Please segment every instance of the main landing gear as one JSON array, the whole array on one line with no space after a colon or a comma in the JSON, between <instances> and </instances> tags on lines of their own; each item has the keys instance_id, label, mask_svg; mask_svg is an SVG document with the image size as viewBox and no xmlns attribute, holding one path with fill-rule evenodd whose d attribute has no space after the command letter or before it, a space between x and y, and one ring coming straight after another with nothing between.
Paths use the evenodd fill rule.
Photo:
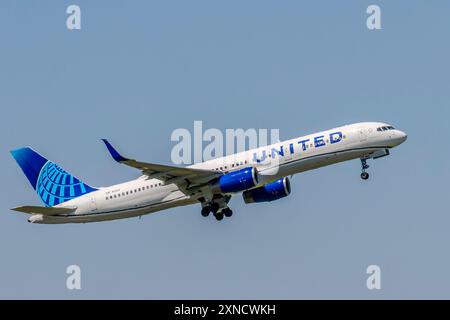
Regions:
<instances>
[{"instance_id":1,"label":"main landing gear","mask_svg":"<svg viewBox=\"0 0 450 320\"><path fill-rule=\"evenodd\" d=\"M208 217L211 212L212 212L217 221L221 221L224 217L228 218L232 216L233 212L229 207L221 208L220 207L218 203L214 202L209 205L204 206L201 211L202 216L204 217Z\"/></svg>"},{"instance_id":2,"label":"main landing gear","mask_svg":"<svg viewBox=\"0 0 450 320\"><path fill-rule=\"evenodd\" d=\"M213 214L218 222L219 221L223 220L224 217L226 217L228 218L232 216L233 212L229 207L226 207L215 213L213 213Z\"/></svg>"},{"instance_id":3,"label":"main landing gear","mask_svg":"<svg viewBox=\"0 0 450 320\"><path fill-rule=\"evenodd\" d=\"M365 172L367 171L365 170L369 168L369 165L367 163L367 159L365 159L361 158L362 171L361 174L361 179L366 180L369 178L369 173Z\"/></svg>"},{"instance_id":4,"label":"main landing gear","mask_svg":"<svg viewBox=\"0 0 450 320\"><path fill-rule=\"evenodd\" d=\"M206 206L201 209L201 213L203 217L208 217L211 211L211 210L210 206Z\"/></svg>"}]
</instances>

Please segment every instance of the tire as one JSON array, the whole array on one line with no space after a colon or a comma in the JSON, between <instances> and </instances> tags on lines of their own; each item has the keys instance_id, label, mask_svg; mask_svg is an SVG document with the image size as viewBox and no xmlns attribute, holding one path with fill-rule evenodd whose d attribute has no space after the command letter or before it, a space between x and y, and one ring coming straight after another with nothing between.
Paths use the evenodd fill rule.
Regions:
<instances>
[{"instance_id":1,"label":"tire","mask_svg":"<svg viewBox=\"0 0 450 320\"><path fill-rule=\"evenodd\" d=\"M369 173L365 172L362 172L361 175L361 179L366 180L369 178Z\"/></svg>"},{"instance_id":2,"label":"tire","mask_svg":"<svg viewBox=\"0 0 450 320\"><path fill-rule=\"evenodd\" d=\"M223 220L224 216L224 214L222 213L216 213L215 216L216 220L219 221Z\"/></svg>"},{"instance_id":3,"label":"tire","mask_svg":"<svg viewBox=\"0 0 450 320\"><path fill-rule=\"evenodd\" d=\"M206 206L201 209L201 213L203 217L208 217L211 211L211 207L210 206Z\"/></svg>"},{"instance_id":4,"label":"tire","mask_svg":"<svg viewBox=\"0 0 450 320\"><path fill-rule=\"evenodd\" d=\"M226 208L222 210L222 212L224 215L224 216L228 218L232 216L233 212L230 208Z\"/></svg>"},{"instance_id":5,"label":"tire","mask_svg":"<svg viewBox=\"0 0 450 320\"><path fill-rule=\"evenodd\" d=\"M212 203L211 206L211 210L214 214L218 212L219 208L220 208L218 203Z\"/></svg>"}]
</instances>

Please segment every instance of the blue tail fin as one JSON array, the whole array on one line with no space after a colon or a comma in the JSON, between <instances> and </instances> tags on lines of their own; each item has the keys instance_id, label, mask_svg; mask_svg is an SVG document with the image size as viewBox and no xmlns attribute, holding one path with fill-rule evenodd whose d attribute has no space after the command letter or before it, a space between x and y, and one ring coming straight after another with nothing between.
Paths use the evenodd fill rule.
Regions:
<instances>
[{"instance_id":1,"label":"blue tail fin","mask_svg":"<svg viewBox=\"0 0 450 320\"><path fill-rule=\"evenodd\" d=\"M54 163L46 159L29 147L25 147L10 151L13 156L37 193L46 206L53 206L78 197L96 190L98 190L85 184L81 181L64 170Z\"/></svg>"}]
</instances>

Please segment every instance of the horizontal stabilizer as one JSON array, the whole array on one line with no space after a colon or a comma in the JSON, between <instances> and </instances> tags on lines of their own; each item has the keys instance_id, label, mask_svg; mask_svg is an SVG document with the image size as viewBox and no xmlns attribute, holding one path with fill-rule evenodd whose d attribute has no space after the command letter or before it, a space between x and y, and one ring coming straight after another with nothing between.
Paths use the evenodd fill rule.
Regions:
<instances>
[{"instance_id":1,"label":"horizontal stabilizer","mask_svg":"<svg viewBox=\"0 0 450 320\"><path fill-rule=\"evenodd\" d=\"M21 207L12 208L11 210L27 213L32 214L39 214L51 216L54 215L62 214L66 214L74 212L77 208L75 207L65 207L67 208L59 207L51 207L31 206L19 206Z\"/></svg>"}]
</instances>

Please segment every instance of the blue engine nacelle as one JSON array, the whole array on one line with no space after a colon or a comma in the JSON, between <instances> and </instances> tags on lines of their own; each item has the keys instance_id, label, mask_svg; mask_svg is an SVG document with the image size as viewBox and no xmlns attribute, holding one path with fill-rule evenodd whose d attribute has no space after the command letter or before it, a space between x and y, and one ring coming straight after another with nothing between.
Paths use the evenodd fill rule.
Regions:
<instances>
[{"instance_id":1,"label":"blue engine nacelle","mask_svg":"<svg viewBox=\"0 0 450 320\"><path fill-rule=\"evenodd\" d=\"M289 195L291 191L290 182L288 177L284 177L261 187L246 191L243 193L244 203L264 202L268 202L280 199Z\"/></svg>"},{"instance_id":2,"label":"blue engine nacelle","mask_svg":"<svg viewBox=\"0 0 450 320\"><path fill-rule=\"evenodd\" d=\"M213 187L213 191L224 193L229 193L238 192L252 188L258 184L258 173L256 168L252 167L248 167L242 169L227 173L220 177Z\"/></svg>"}]
</instances>

